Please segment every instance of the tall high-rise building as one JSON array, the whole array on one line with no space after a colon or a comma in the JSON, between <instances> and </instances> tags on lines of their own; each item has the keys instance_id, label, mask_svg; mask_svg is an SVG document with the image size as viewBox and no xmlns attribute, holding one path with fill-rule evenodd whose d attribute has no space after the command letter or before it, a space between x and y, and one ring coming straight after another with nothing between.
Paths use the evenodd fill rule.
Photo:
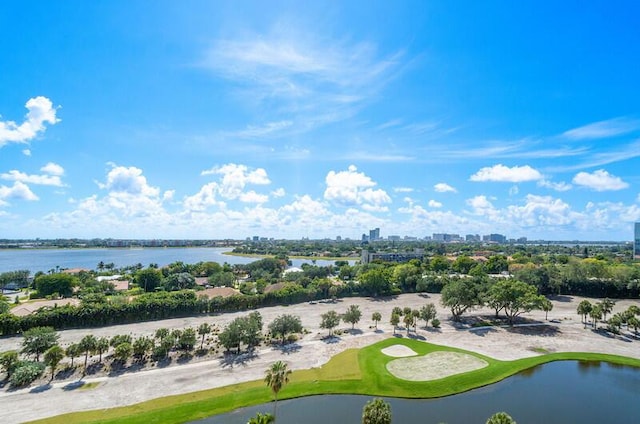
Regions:
<instances>
[{"instance_id":1,"label":"tall high-rise building","mask_svg":"<svg viewBox=\"0 0 640 424\"><path fill-rule=\"evenodd\" d=\"M640 259L640 222L636 222L635 224L634 233L634 258L636 259Z\"/></svg>"},{"instance_id":2,"label":"tall high-rise building","mask_svg":"<svg viewBox=\"0 0 640 424\"><path fill-rule=\"evenodd\" d=\"M380 229L378 228L374 228L376 229L370 230L369 235L369 241L375 241L380 239Z\"/></svg>"}]
</instances>

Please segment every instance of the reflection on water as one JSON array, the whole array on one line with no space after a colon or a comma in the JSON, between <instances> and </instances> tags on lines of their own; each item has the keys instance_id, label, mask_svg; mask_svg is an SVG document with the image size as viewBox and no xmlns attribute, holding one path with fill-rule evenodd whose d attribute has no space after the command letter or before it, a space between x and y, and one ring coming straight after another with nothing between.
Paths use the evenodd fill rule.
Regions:
<instances>
[{"instance_id":1,"label":"reflection on water","mask_svg":"<svg viewBox=\"0 0 640 424\"><path fill-rule=\"evenodd\" d=\"M597 362L560 361L539 366L493 385L445 398L426 400L386 399L391 404L394 423L438 423L459 424L484 423L489 416L499 411L506 411L520 424L563 424L572 423L591 424L640 422L640 406L638 395L640 391L640 369ZM324 395L278 402L278 424L360 423L363 405L372 397L351 395ZM263 404L199 421L198 424L244 424L258 412L272 412L273 404Z\"/></svg>"}]
</instances>

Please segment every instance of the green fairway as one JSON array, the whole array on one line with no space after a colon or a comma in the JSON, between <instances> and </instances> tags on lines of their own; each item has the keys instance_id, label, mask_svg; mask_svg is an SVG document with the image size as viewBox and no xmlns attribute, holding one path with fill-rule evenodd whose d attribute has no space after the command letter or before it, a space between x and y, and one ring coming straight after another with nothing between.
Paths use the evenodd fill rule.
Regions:
<instances>
[{"instance_id":1,"label":"green fairway","mask_svg":"<svg viewBox=\"0 0 640 424\"><path fill-rule=\"evenodd\" d=\"M547 362L563 360L605 361L617 364L640 367L640 360L612 355L588 353L555 353L512 361L502 361L467 351L404 338L390 338L359 350L351 349L337 355L321 368L293 372L291 382L282 389L277 398L283 399L322 394L361 394L365 395L414 398L429 398L447 396L497 382L518 372ZM272 400L272 394L267 386L260 380L224 387L157 399L126 407L68 414L33 422L44 423L177 423L195 420L230 411L242 407L268 402ZM395 344L407 345L419 355L438 351L459 352L475 356L487 362L488 366L477 370L430 381L412 382L396 378L387 371L386 364L395 358L383 354L380 350Z\"/></svg>"}]
</instances>

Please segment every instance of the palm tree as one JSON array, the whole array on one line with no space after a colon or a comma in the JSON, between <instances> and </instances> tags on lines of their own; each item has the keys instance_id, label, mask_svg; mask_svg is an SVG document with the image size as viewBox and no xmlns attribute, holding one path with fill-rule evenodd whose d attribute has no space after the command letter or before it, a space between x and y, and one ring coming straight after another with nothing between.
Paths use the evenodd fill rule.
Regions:
<instances>
[{"instance_id":1,"label":"palm tree","mask_svg":"<svg viewBox=\"0 0 640 424\"><path fill-rule=\"evenodd\" d=\"M85 354L84 367L83 374L86 374L87 364L89 353L95 351L97 346L98 341L94 335L90 334L85 336L80 340L79 344L79 350Z\"/></svg>"},{"instance_id":2,"label":"palm tree","mask_svg":"<svg viewBox=\"0 0 640 424\"><path fill-rule=\"evenodd\" d=\"M393 327L393 332L394 336L396 332L396 329L400 321L400 317L398 314L394 313L391 316L390 322Z\"/></svg>"},{"instance_id":3,"label":"palm tree","mask_svg":"<svg viewBox=\"0 0 640 424\"><path fill-rule=\"evenodd\" d=\"M105 337L104 337L97 339L97 340L94 353L100 354L99 355L99 362L102 363L102 355L109 350L110 345L109 343L109 339Z\"/></svg>"},{"instance_id":4,"label":"palm tree","mask_svg":"<svg viewBox=\"0 0 640 424\"><path fill-rule=\"evenodd\" d=\"M638 328L640 328L640 320L634 316L633 316L629 318L628 317L627 324L629 328L633 328L636 335L638 334Z\"/></svg>"},{"instance_id":5,"label":"palm tree","mask_svg":"<svg viewBox=\"0 0 640 424\"><path fill-rule=\"evenodd\" d=\"M50 348L44 353L44 360L45 364L49 366L51 370L51 382L54 378L55 372L60 362L61 362L65 355L64 349L62 349L59 345L55 345Z\"/></svg>"},{"instance_id":6,"label":"palm tree","mask_svg":"<svg viewBox=\"0 0 640 424\"><path fill-rule=\"evenodd\" d=\"M70 345L65 349L65 353L67 357L71 358L71 366L73 369L74 359L74 358L80 356L82 352L80 350L80 346L76 343Z\"/></svg>"},{"instance_id":7,"label":"palm tree","mask_svg":"<svg viewBox=\"0 0 640 424\"><path fill-rule=\"evenodd\" d=\"M600 304L596 304L589 313L589 315L591 318L593 322L593 328L597 330L597 323L602 319L603 313Z\"/></svg>"},{"instance_id":8,"label":"palm tree","mask_svg":"<svg viewBox=\"0 0 640 424\"><path fill-rule=\"evenodd\" d=\"M212 330L211 326L207 323L202 323L198 328L198 334L202 336L200 351L201 349L202 351L205 338L206 335L211 333L213 331Z\"/></svg>"},{"instance_id":9,"label":"palm tree","mask_svg":"<svg viewBox=\"0 0 640 424\"><path fill-rule=\"evenodd\" d=\"M582 316L582 320L586 327L587 320L586 319L589 314L593 308L593 306L588 300L584 300L579 303L579 304L577 308L577 313Z\"/></svg>"},{"instance_id":10,"label":"palm tree","mask_svg":"<svg viewBox=\"0 0 640 424\"><path fill-rule=\"evenodd\" d=\"M275 416L271 414L267 413L265 414L259 413L254 417L250 418L250 420L246 423L249 424L270 424L275 422Z\"/></svg>"},{"instance_id":11,"label":"palm tree","mask_svg":"<svg viewBox=\"0 0 640 424\"><path fill-rule=\"evenodd\" d=\"M277 361L268 368L265 372L265 377L264 382L270 387L274 394L274 413L273 415L275 420L277 406L277 397L278 393L289 381L289 376L292 372L288 367L286 363L282 361Z\"/></svg>"}]
</instances>

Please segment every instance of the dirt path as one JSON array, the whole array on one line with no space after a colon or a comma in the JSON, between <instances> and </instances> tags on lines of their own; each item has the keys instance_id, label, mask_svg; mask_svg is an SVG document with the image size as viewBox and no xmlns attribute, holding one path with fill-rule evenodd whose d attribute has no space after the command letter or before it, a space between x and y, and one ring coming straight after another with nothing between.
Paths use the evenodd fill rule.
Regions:
<instances>
[{"instance_id":1,"label":"dirt path","mask_svg":"<svg viewBox=\"0 0 640 424\"><path fill-rule=\"evenodd\" d=\"M277 316L286 313L300 316L304 325L310 332L299 341L297 348L286 352L268 347L260 349L256 355L239 359L233 363L220 357L197 361L192 363L123 373L115 378L101 375L87 377L83 381L98 383L94 388L82 389L74 379L17 391L0 390L0 422L7 424L27 421L73 411L107 408L132 404L159 397L224 386L240 382L262 379L266 368L275 360L285 360L293 370L316 367L325 363L334 355L346 349L363 347L393 335L393 328L388 323L392 308L396 306L418 309L424 304L433 302L438 309L438 316L442 322L442 328L438 330L418 328L416 336L430 342L466 349L499 359L506 360L538 355L542 352L579 351L608 353L640 358L640 341L623 331L623 336L611 337L584 328L575 310L582 298L566 297L554 301L554 308L549 314L550 325L520 326L513 328L456 328L448 320L448 313L440 305L440 296L435 294L424 297L414 293L383 301L366 298L348 298L332 304L305 304L264 308L259 310L266 325ZM98 337L120 334L151 335L158 327L175 328L195 327L203 322L214 323L221 327L244 312L210 317L186 318L92 329L60 331L62 345L77 341L90 332ZM350 304L358 304L363 314L354 334L342 334L335 343L327 343L321 339L327 332L319 328L321 314L332 309L342 314ZM19 348L21 339L14 337L0 339L0 351ZM535 311L523 317L545 325L544 312ZM619 301L613 311L622 311L632 304L640 305L640 301ZM371 316L376 311L382 314L383 320L378 325L378 332L374 331ZM490 309L470 312L472 316L491 315ZM397 333L405 337L407 333L403 330ZM342 329L347 330L351 325L343 325Z\"/></svg>"}]
</instances>

